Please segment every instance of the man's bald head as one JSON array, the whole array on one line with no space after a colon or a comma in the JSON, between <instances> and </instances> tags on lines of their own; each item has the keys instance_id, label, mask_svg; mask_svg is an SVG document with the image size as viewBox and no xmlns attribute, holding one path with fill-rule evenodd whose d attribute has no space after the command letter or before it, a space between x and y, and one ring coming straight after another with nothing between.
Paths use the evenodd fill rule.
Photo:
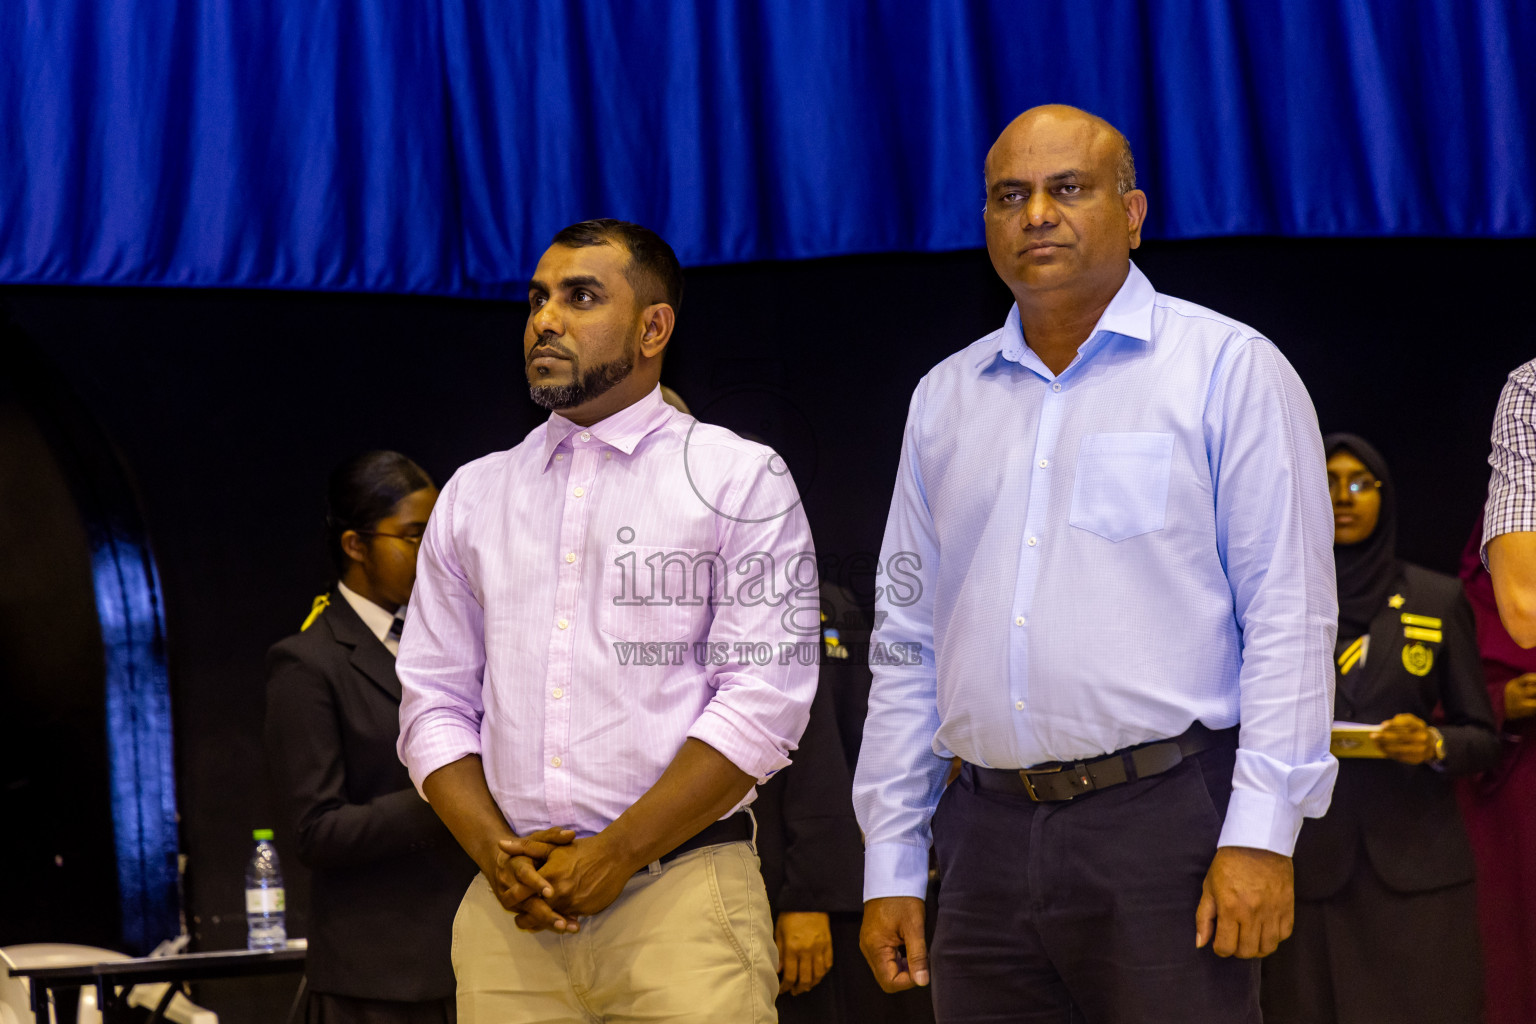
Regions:
<instances>
[{"instance_id":1,"label":"man's bald head","mask_svg":"<svg viewBox=\"0 0 1536 1024\"><path fill-rule=\"evenodd\" d=\"M998 274L1010 287L1023 310L1051 293L1082 305L1086 315L1110 299L1129 273L1129 252L1139 246L1147 199L1134 185L1134 166L1125 136L1103 119L1068 105L1047 105L1025 111L1003 130L987 155L985 173L987 196L984 212L988 250Z\"/></svg>"},{"instance_id":2,"label":"man's bald head","mask_svg":"<svg viewBox=\"0 0 1536 1024\"><path fill-rule=\"evenodd\" d=\"M1096 132L1100 137L1095 143L1095 151L1101 145L1112 150L1112 156L1115 162L1115 182L1119 194L1124 195L1136 188L1136 176L1133 152L1128 139L1111 123L1087 111L1066 104L1046 104L1026 110L1012 121L999 136L988 154L985 166L989 181L993 155L1002 146L1014 144L1037 128L1047 126L1060 129L1077 128Z\"/></svg>"}]
</instances>

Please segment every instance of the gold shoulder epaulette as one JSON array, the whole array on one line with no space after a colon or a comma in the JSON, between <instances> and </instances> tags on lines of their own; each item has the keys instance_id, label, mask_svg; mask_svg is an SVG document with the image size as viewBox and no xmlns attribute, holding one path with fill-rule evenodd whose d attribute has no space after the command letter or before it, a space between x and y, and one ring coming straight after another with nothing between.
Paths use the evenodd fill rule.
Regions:
<instances>
[{"instance_id":1,"label":"gold shoulder epaulette","mask_svg":"<svg viewBox=\"0 0 1536 1024\"><path fill-rule=\"evenodd\" d=\"M330 601L328 594L321 594L315 598L310 612L300 628L301 632L306 631L313 624L329 605Z\"/></svg>"}]
</instances>

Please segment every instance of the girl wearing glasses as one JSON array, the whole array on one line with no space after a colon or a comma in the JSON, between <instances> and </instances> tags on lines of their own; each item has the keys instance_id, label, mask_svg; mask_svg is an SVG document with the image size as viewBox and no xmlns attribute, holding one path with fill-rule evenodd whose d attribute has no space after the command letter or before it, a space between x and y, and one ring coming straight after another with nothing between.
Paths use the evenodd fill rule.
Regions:
<instances>
[{"instance_id":1,"label":"girl wearing glasses","mask_svg":"<svg viewBox=\"0 0 1536 1024\"><path fill-rule=\"evenodd\" d=\"M1372 446L1354 435L1336 434L1324 438L1334 515L1339 615L1336 654L1335 720L1376 727L1351 733L1336 726L1334 748L1341 765L1327 816L1304 822L1294 855L1296 905L1294 934L1263 965L1264 1018L1267 1024L1398 1021L1420 1024L1464 1024L1481 1019L1482 981L1472 856L1453 792L1452 777L1482 771L1497 762L1499 749L1478 655L1472 612L1458 581L1397 559L1395 496L1386 463Z\"/></svg>"},{"instance_id":2,"label":"girl wearing glasses","mask_svg":"<svg viewBox=\"0 0 1536 1024\"><path fill-rule=\"evenodd\" d=\"M339 580L329 593L319 597L299 633L278 643L269 653L266 743L275 790L300 860L313 870L308 946L306 1021L310 1024L440 1024L454 1021L454 977L450 961L452 919L475 868L426 802L417 795L396 753L400 692L394 662L415 574L417 550L438 492L428 474L402 454L377 450L338 466L330 479L326 520L330 551Z\"/></svg>"}]
</instances>

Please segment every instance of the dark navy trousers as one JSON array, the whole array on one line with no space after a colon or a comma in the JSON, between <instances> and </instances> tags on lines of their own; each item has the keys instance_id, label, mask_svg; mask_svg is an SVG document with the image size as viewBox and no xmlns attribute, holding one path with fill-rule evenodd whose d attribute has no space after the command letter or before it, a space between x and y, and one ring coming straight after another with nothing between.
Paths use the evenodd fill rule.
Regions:
<instances>
[{"instance_id":1,"label":"dark navy trousers","mask_svg":"<svg viewBox=\"0 0 1536 1024\"><path fill-rule=\"evenodd\" d=\"M1163 774L1060 803L1034 803L1022 795L979 791L970 765L944 793L932 821L940 875L937 921L931 957L936 1018L945 1024L1260 1024L1258 960L1219 959L1209 948L1195 949L1195 913L1229 800L1236 748L1229 744L1196 754Z\"/></svg>"}]
</instances>

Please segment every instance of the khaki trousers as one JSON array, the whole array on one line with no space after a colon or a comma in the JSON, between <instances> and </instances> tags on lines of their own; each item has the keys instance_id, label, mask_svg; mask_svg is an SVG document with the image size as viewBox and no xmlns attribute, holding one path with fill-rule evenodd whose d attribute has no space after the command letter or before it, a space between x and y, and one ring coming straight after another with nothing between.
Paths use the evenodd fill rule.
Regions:
<instances>
[{"instance_id":1,"label":"khaki trousers","mask_svg":"<svg viewBox=\"0 0 1536 1024\"><path fill-rule=\"evenodd\" d=\"M753 848L744 841L703 848L638 873L609 908L581 921L577 934L520 931L512 915L501 907L484 876L476 875L455 916L452 947L460 1024L740 1024L776 1024L777 954L763 880Z\"/></svg>"}]
</instances>

